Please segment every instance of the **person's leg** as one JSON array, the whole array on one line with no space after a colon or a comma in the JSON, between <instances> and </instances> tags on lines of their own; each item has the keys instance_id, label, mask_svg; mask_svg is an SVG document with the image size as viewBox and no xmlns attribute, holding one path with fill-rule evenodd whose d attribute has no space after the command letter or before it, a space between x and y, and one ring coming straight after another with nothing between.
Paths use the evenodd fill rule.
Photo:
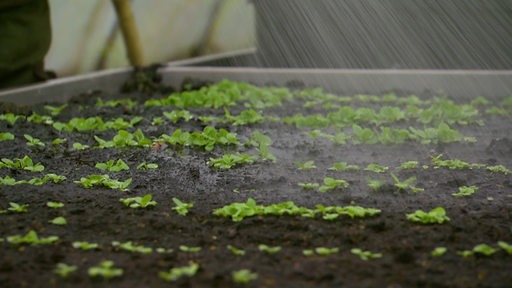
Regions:
<instances>
[{"instance_id":1,"label":"person's leg","mask_svg":"<svg viewBox=\"0 0 512 288\"><path fill-rule=\"evenodd\" d=\"M0 89L24 85L42 81L48 79L48 75L44 70L44 58L49 48L51 41L50 12L47 0L32 0L28 1L18 0L13 1L7 0L1 0L0 6Z\"/></svg>"}]
</instances>

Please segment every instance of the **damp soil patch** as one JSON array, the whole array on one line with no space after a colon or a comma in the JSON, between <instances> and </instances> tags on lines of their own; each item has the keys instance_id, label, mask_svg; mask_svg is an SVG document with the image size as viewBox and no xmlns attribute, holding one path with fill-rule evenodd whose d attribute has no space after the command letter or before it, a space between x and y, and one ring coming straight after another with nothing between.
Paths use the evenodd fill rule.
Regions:
<instances>
[{"instance_id":1,"label":"damp soil patch","mask_svg":"<svg viewBox=\"0 0 512 288\"><path fill-rule=\"evenodd\" d=\"M0 119L0 181L0 247L0 281L3 287L189 287L454 287L507 287L512 281L509 269L511 261L512 143L510 136L512 99L453 99L448 96L412 95L400 92L377 95L346 95L326 93L319 88L267 87L224 81L203 86L196 84L171 95L108 94L99 92L74 98L65 105L55 103L19 108L4 106Z\"/></svg>"}]
</instances>

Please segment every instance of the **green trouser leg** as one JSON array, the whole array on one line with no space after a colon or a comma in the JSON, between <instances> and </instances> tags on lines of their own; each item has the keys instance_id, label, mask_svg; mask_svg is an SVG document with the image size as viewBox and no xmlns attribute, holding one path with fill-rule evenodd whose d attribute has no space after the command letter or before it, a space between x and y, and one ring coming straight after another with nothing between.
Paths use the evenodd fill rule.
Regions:
<instances>
[{"instance_id":1,"label":"green trouser leg","mask_svg":"<svg viewBox=\"0 0 512 288\"><path fill-rule=\"evenodd\" d=\"M50 12L47 0L0 0L0 89L24 85L46 80L48 78L44 70L44 58L49 48L51 41Z\"/></svg>"}]
</instances>

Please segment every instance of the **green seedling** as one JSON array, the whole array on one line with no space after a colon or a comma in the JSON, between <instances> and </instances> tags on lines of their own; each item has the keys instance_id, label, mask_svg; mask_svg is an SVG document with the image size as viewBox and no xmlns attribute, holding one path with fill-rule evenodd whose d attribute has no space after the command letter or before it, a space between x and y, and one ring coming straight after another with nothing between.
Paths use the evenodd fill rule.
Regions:
<instances>
[{"instance_id":1,"label":"green seedling","mask_svg":"<svg viewBox=\"0 0 512 288\"><path fill-rule=\"evenodd\" d=\"M40 115L34 112L31 115L26 118L27 121L33 123L38 124L51 125L54 123L53 119L49 116L44 115Z\"/></svg>"},{"instance_id":2,"label":"green seedling","mask_svg":"<svg viewBox=\"0 0 512 288\"><path fill-rule=\"evenodd\" d=\"M78 267L75 265L70 265L63 263L58 263L55 269L54 268L54 273L55 273L64 278L66 278L75 272L77 272L76 271Z\"/></svg>"},{"instance_id":3,"label":"green seedling","mask_svg":"<svg viewBox=\"0 0 512 288\"><path fill-rule=\"evenodd\" d=\"M127 241L129 242L122 243L118 241L112 241L112 246L120 249L134 253L148 254L153 252L153 248L149 247L133 245L132 241Z\"/></svg>"},{"instance_id":4,"label":"green seedling","mask_svg":"<svg viewBox=\"0 0 512 288\"><path fill-rule=\"evenodd\" d=\"M385 173L387 170L388 172L389 167L380 165L375 163L370 163L372 164L368 164L364 170L376 173Z\"/></svg>"},{"instance_id":5,"label":"green seedling","mask_svg":"<svg viewBox=\"0 0 512 288\"><path fill-rule=\"evenodd\" d=\"M378 139L375 132L368 128L362 128L355 124L351 126L353 131L352 138L354 144L374 144L378 143Z\"/></svg>"},{"instance_id":6,"label":"green seedling","mask_svg":"<svg viewBox=\"0 0 512 288\"><path fill-rule=\"evenodd\" d=\"M332 164L332 166L327 170L342 171L357 171L361 168L357 165L350 165L346 163L348 162L336 162Z\"/></svg>"},{"instance_id":7,"label":"green seedling","mask_svg":"<svg viewBox=\"0 0 512 288\"><path fill-rule=\"evenodd\" d=\"M173 123L177 123L180 119L182 119L186 122L187 122L194 118L193 117L188 110L174 110L170 112L163 112L163 114L166 118L170 119Z\"/></svg>"},{"instance_id":8,"label":"green seedling","mask_svg":"<svg viewBox=\"0 0 512 288\"><path fill-rule=\"evenodd\" d=\"M300 170L308 170L315 169L317 168L314 162L314 161L310 160L312 161L307 161L303 163L301 162L295 162L294 165Z\"/></svg>"},{"instance_id":9,"label":"green seedling","mask_svg":"<svg viewBox=\"0 0 512 288\"><path fill-rule=\"evenodd\" d=\"M165 123L164 122L164 121L162 117L155 117L154 119L153 117L153 121L152 119L151 125L155 126L159 126Z\"/></svg>"},{"instance_id":10,"label":"green seedling","mask_svg":"<svg viewBox=\"0 0 512 288\"><path fill-rule=\"evenodd\" d=\"M446 221L450 221L450 218L446 216L446 212L444 208L442 207L437 207L428 212L425 212L421 210L416 210L414 213L406 214L406 218L411 221L414 222L418 222L424 224L436 224L434 223L440 224L444 223Z\"/></svg>"},{"instance_id":11,"label":"green seedling","mask_svg":"<svg viewBox=\"0 0 512 288\"><path fill-rule=\"evenodd\" d=\"M80 150L84 150L90 148L90 146L76 142L75 141L72 145L73 149L78 151Z\"/></svg>"},{"instance_id":12,"label":"green seedling","mask_svg":"<svg viewBox=\"0 0 512 288\"><path fill-rule=\"evenodd\" d=\"M498 250L486 244L479 244L475 246L474 246L472 250L465 250L457 252L457 253L465 258L467 258L476 254L480 254L486 256L490 256L496 252Z\"/></svg>"},{"instance_id":13,"label":"green seedling","mask_svg":"<svg viewBox=\"0 0 512 288\"><path fill-rule=\"evenodd\" d=\"M258 278L258 274L251 271L252 270L246 269L240 269L242 270L237 270L232 272L232 278L233 282L238 283L244 284L257 279Z\"/></svg>"},{"instance_id":14,"label":"green seedling","mask_svg":"<svg viewBox=\"0 0 512 288\"><path fill-rule=\"evenodd\" d=\"M298 187L299 186L307 190L312 190L317 188L320 187L319 183L298 183Z\"/></svg>"},{"instance_id":15,"label":"green seedling","mask_svg":"<svg viewBox=\"0 0 512 288\"><path fill-rule=\"evenodd\" d=\"M25 117L21 115L16 115L12 113L7 113L5 114L0 114L0 121L3 121L1 120L8 122L8 124L13 127L18 119L22 119Z\"/></svg>"},{"instance_id":16,"label":"green seedling","mask_svg":"<svg viewBox=\"0 0 512 288\"><path fill-rule=\"evenodd\" d=\"M120 202L121 202L126 206L132 208L146 208L152 206L156 206L157 202L152 200L152 195L150 194L146 194L145 196L141 197L140 196L134 197L124 198L120 198Z\"/></svg>"},{"instance_id":17,"label":"green seedling","mask_svg":"<svg viewBox=\"0 0 512 288\"><path fill-rule=\"evenodd\" d=\"M166 248L168 249L161 247L159 247L155 249L156 252L161 254L164 253L172 253L174 250L171 248Z\"/></svg>"},{"instance_id":18,"label":"green seedling","mask_svg":"<svg viewBox=\"0 0 512 288\"><path fill-rule=\"evenodd\" d=\"M459 192L457 193L453 193L452 196L459 197L467 197L473 195L478 189L478 187L476 186L463 186L459 187Z\"/></svg>"},{"instance_id":19,"label":"green seedling","mask_svg":"<svg viewBox=\"0 0 512 288\"><path fill-rule=\"evenodd\" d=\"M64 217L58 216L60 217L57 217L49 221L49 223L56 225L67 225L67 221Z\"/></svg>"},{"instance_id":20,"label":"green seedling","mask_svg":"<svg viewBox=\"0 0 512 288\"><path fill-rule=\"evenodd\" d=\"M432 158L432 161L435 169L440 168L447 168L451 170L459 170L472 168L473 165L458 159L448 160L443 160L439 159L443 156L443 154L439 154L438 156Z\"/></svg>"},{"instance_id":21,"label":"green seedling","mask_svg":"<svg viewBox=\"0 0 512 288\"><path fill-rule=\"evenodd\" d=\"M512 172L512 171L503 165L496 165L494 166L487 166L486 169L487 170L493 173L502 173L506 175L511 174Z\"/></svg>"},{"instance_id":22,"label":"green seedling","mask_svg":"<svg viewBox=\"0 0 512 288\"><path fill-rule=\"evenodd\" d=\"M226 154L224 155L220 158L210 158L210 159L207 163L207 165L213 166L214 168L221 169L229 169L233 167L233 166L245 164L252 164L257 158L256 156L252 156L247 154L235 153L237 154Z\"/></svg>"},{"instance_id":23,"label":"green seedling","mask_svg":"<svg viewBox=\"0 0 512 288\"><path fill-rule=\"evenodd\" d=\"M46 245L51 244L59 240L59 237L57 236L39 237L35 231L34 230L30 230L25 236L17 235L9 236L6 238L7 242L14 244L20 244L41 245Z\"/></svg>"},{"instance_id":24,"label":"green seedling","mask_svg":"<svg viewBox=\"0 0 512 288\"><path fill-rule=\"evenodd\" d=\"M313 256L315 252L314 251L313 249L306 249L302 251L303 255L306 256Z\"/></svg>"},{"instance_id":25,"label":"green seedling","mask_svg":"<svg viewBox=\"0 0 512 288\"><path fill-rule=\"evenodd\" d=\"M502 249L507 253L510 255L512 255L512 245L508 244L508 243L503 241L499 241L498 244L498 246Z\"/></svg>"},{"instance_id":26,"label":"green seedling","mask_svg":"<svg viewBox=\"0 0 512 288\"><path fill-rule=\"evenodd\" d=\"M98 266L94 266L89 268L88 271L88 275L91 277L101 277L108 280L112 278L119 277L123 275L123 269L114 267L114 262L109 260L105 260L105 261L100 262Z\"/></svg>"},{"instance_id":27,"label":"green seedling","mask_svg":"<svg viewBox=\"0 0 512 288\"><path fill-rule=\"evenodd\" d=\"M69 105L67 104L63 104L63 105L55 107L56 106L46 105L45 104L44 109L48 111L49 112L51 116L57 116Z\"/></svg>"},{"instance_id":28,"label":"green seedling","mask_svg":"<svg viewBox=\"0 0 512 288\"><path fill-rule=\"evenodd\" d=\"M510 112L507 110L506 109L494 106L485 110L485 114L490 115L496 115L505 116L509 114Z\"/></svg>"},{"instance_id":29,"label":"green seedling","mask_svg":"<svg viewBox=\"0 0 512 288\"><path fill-rule=\"evenodd\" d=\"M163 271L159 272L159 277L164 280L167 281L176 281L181 278L184 277L193 277L198 272L199 268L200 268L198 264L193 262L190 262L188 266L176 267L169 270L169 272L165 272Z\"/></svg>"},{"instance_id":30,"label":"green seedling","mask_svg":"<svg viewBox=\"0 0 512 288\"><path fill-rule=\"evenodd\" d=\"M36 147L45 147L45 145L40 139L32 137L31 135L25 134L24 133L24 137L27 141L27 145L29 146Z\"/></svg>"},{"instance_id":31,"label":"green seedling","mask_svg":"<svg viewBox=\"0 0 512 288\"><path fill-rule=\"evenodd\" d=\"M132 178L128 178L128 179L124 181L120 181L112 179L106 174L102 175L93 174L87 177L83 177L78 181L74 181L74 183L81 184L85 188L89 189L95 186L103 186L112 189L117 189L123 191L128 191L128 186L132 183Z\"/></svg>"},{"instance_id":32,"label":"green seedling","mask_svg":"<svg viewBox=\"0 0 512 288\"><path fill-rule=\"evenodd\" d=\"M255 131L251 136L249 140L246 144L248 145L255 146L259 150L260 154L262 160L270 160L270 161L274 162L276 161L276 157L272 154L270 153L269 148L269 147L272 143L272 142L269 136L264 135L258 131Z\"/></svg>"},{"instance_id":33,"label":"green seedling","mask_svg":"<svg viewBox=\"0 0 512 288\"><path fill-rule=\"evenodd\" d=\"M386 182L380 179L376 179L368 178L366 179L367 183L367 184L372 190L376 191L380 189L385 183Z\"/></svg>"},{"instance_id":34,"label":"green seedling","mask_svg":"<svg viewBox=\"0 0 512 288\"><path fill-rule=\"evenodd\" d=\"M373 253L369 251L363 251L362 249L358 248L353 248L349 251L353 254L359 257L361 260L366 261L372 259L382 258L382 253Z\"/></svg>"},{"instance_id":35,"label":"green seedling","mask_svg":"<svg viewBox=\"0 0 512 288\"><path fill-rule=\"evenodd\" d=\"M417 161L407 161L402 163L401 163L399 167L398 166L398 170L406 170L419 168L419 162Z\"/></svg>"},{"instance_id":36,"label":"green seedling","mask_svg":"<svg viewBox=\"0 0 512 288\"><path fill-rule=\"evenodd\" d=\"M227 245L227 249L231 251L234 255L242 256L246 254L245 250L237 248L231 245Z\"/></svg>"},{"instance_id":37,"label":"green seedling","mask_svg":"<svg viewBox=\"0 0 512 288\"><path fill-rule=\"evenodd\" d=\"M121 159L118 159L117 162L114 162L114 160L108 160L107 162L103 163L96 163L95 167L101 170L105 171L115 172L119 172L125 170L129 170L129 166Z\"/></svg>"},{"instance_id":38,"label":"green seedling","mask_svg":"<svg viewBox=\"0 0 512 288\"><path fill-rule=\"evenodd\" d=\"M38 186L45 184L50 181L54 183L59 183L67 179L66 178L65 176L59 175L52 173L48 173L50 174L47 174L42 178L35 177L27 181L25 180L18 181L17 185L18 184L28 184Z\"/></svg>"},{"instance_id":39,"label":"green seedling","mask_svg":"<svg viewBox=\"0 0 512 288\"><path fill-rule=\"evenodd\" d=\"M12 133L8 132L0 132L0 142L6 141L10 141L15 139L14 135Z\"/></svg>"},{"instance_id":40,"label":"green seedling","mask_svg":"<svg viewBox=\"0 0 512 288\"><path fill-rule=\"evenodd\" d=\"M99 248L99 244L95 243L91 243L86 241L74 241L76 242L72 242L72 247L76 249L87 250L94 250Z\"/></svg>"},{"instance_id":41,"label":"green seedling","mask_svg":"<svg viewBox=\"0 0 512 288\"><path fill-rule=\"evenodd\" d=\"M100 98L98 98L96 103L96 107L100 107L98 108L105 107L114 108L118 106L123 106L125 110L131 111L138 105L137 101L133 101L133 100L128 98L115 100L109 100L105 102Z\"/></svg>"},{"instance_id":42,"label":"green seedling","mask_svg":"<svg viewBox=\"0 0 512 288\"><path fill-rule=\"evenodd\" d=\"M225 114L225 118L226 118L228 122L232 123L232 125L236 126L254 124L258 123L262 123L264 121L264 117L259 113L253 109L243 110L238 116L234 116L230 114L229 110L225 109L224 108Z\"/></svg>"},{"instance_id":43,"label":"green seedling","mask_svg":"<svg viewBox=\"0 0 512 288\"><path fill-rule=\"evenodd\" d=\"M201 249L201 247L191 247L184 245L180 245L179 248L180 251L188 253L196 253L200 251Z\"/></svg>"},{"instance_id":44,"label":"green seedling","mask_svg":"<svg viewBox=\"0 0 512 288\"><path fill-rule=\"evenodd\" d=\"M135 132L133 134L125 130L119 130L117 134L112 139L108 141L102 139L95 135L94 138L98 143L98 148L113 148L113 147L117 148L138 146L139 147L149 147L152 143L151 139L145 137L141 130L138 130Z\"/></svg>"},{"instance_id":45,"label":"green seedling","mask_svg":"<svg viewBox=\"0 0 512 288\"><path fill-rule=\"evenodd\" d=\"M273 247L263 244L259 244L258 246L258 250L262 252L264 252L268 254L274 254L282 250L283 249L279 246L275 246Z\"/></svg>"},{"instance_id":46,"label":"green seedling","mask_svg":"<svg viewBox=\"0 0 512 288\"><path fill-rule=\"evenodd\" d=\"M142 162L142 163L137 166L136 169L139 170L145 170L156 169L158 168L158 164Z\"/></svg>"},{"instance_id":47,"label":"green seedling","mask_svg":"<svg viewBox=\"0 0 512 288\"><path fill-rule=\"evenodd\" d=\"M323 181L324 185L320 186L319 189L320 192L325 192L334 190L339 187L347 188L349 185L350 184L346 181L341 179L336 179L329 177L325 177Z\"/></svg>"},{"instance_id":48,"label":"green seedling","mask_svg":"<svg viewBox=\"0 0 512 288\"><path fill-rule=\"evenodd\" d=\"M447 248L445 247L436 247L431 253L432 256L435 257L439 257L443 255L447 252Z\"/></svg>"},{"instance_id":49,"label":"green seedling","mask_svg":"<svg viewBox=\"0 0 512 288\"><path fill-rule=\"evenodd\" d=\"M394 181L394 186L403 191L410 189L412 193L423 192L424 190L423 188L419 188L412 185L416 180L416 177L411 177L404 181L400 181L397 176L392 173L391 174L391 175Z\"/></svg>"},{"instance_id":50,"label":"green seedling","mask_svg":"<svg viewBox=\"0 0 512 288\"><path fill-rule=\"evenodd\" d=\"M177 198L173 197L172 200L175 203L175 207L172 208L172 210L175 210L178 214L182 216L186 216L188 213L190 208L191 208L195 205L192 203L187 203L183 202Z\"/></svg>"},{"instance_id":51,"label":"green seedling","mask_svg":"<svg viewBox=\"0 0 512 288\"><path fill-rule=\"evenodd\" d=\"M328 256L330 255L339 253L339 248L335 247L334 248L322 247L316 247L314 250L315 253L322 256Z\"/></svg>"},{"instance_id":52,"label":"green seedling","mask_svg":"<svg viewBox=\"0 0 512 288\"><path fill-rule=\"evenodd\" d=\"M38 163L34 164L33 160L28 156L24 156L23 158L16 158L13 160L6 158L2 158L0 164L0 168L5 167L16 170L24 170L32 172L40 172L44 170L44 166L42 164Z\"/></svg>"},{"instance_id":53,"label":"green seedling","mask_svg":"<svg viewBox=\"0 0 512 288\"><path fill-rule=\"evenodd\" d=\"M55 145L59 145L63 144L67 142L67 139L65 138L56 138L52 140L51 144L55 146Z\"/></svg>"},{"instance_id":54,"label":"green seedling","mask_svg":"<svg viewBox=\"0 0 512 288\"><path fill-rule=\"evenodd\" d=\"M6 185L11 186L24 183L23 181L15 181L17 180L7 175L4 178L0 177L0 185Z\"/></svg>"},{"instance_id":55,"label":"green seedling","mask_svg":"<svg viewBox=\"0 0 512 288\"><path fill-rule=\"evenodd\" d=\"M28 208L26 208L30 205L26 204L20 205L14 202L10 202L9 205L10 207L5 210L0 210L0 214L3 214L8 212L15 213L24 213L28 212Z\"/></svg>"},{"instance_id":56,"label":"green seedling","mask_svg":"<svg viewBox=\"0 0 512 288\"><path fill-rule=\"evenodd\" d=\"M64 207L65 204L61 202L57 202L49 201L46 203L47 207L49 207L55 209Z\"/></svg>"}]
</instances>

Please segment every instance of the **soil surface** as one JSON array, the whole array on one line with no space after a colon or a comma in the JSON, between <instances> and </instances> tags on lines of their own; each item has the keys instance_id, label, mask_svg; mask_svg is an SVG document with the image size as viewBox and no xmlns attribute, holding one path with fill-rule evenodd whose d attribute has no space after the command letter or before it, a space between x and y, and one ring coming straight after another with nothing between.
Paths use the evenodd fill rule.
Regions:
<instances>
[{"instance_id":1,"label":"soil surface","mask_svg":"<svg viewBox=\"0 0 512 288\"><path fill-rule=\"evenodd\" d=\"M489 166L500 164L512 169L511 115L488 115L484 109L502 103L498 100L479 107L480 114L474 117L484 123L455 124L451 126L465 136L476 137L476 143L463 142L431 144L410 141L400 144L335 144L324 138L312 139L303 132L312 130L276 121L236 126L226 123L209 124L235 132L243 144L256 130L271 138L270 152L277 158L275 162L258 159L254 163L236 166L228 170L214 169L208 164L209 158L237 152L258 155L256 148L244 146L217 146L209 152L199 148L154 144L149 147L138 147L73 150L73 142L96 146L95 135L107 141L117 134L115 130L87 132L60 132L49 125L33 123L20 119L13 125L0 120L0 132L14 133L14 140L0 142L1 157L12 159L28 156L45 166L45 171L37 172L0 168L0 175L20 180L51 173L66 176L65 182L40 185L0 185L0 209L7 209L10 202L29 205L26 213L5 213L0 215L0 281L2 287L165 287L171 286L188 287L511 287L512 255L498 248L497 241L512 243L512 174L494 173L484 168L453 170L433 167L432 158L443 153L442 159L456 159ZM195 117L188 122L180 120L176 123L162 116L163 111L181 110L176 107L144 107L144 102L149 96L136 94L110 95L99 92L74 98L59 116L53 116L53 121L67 122L73 117L101 116L105 120L140 116L144 119L129 131L141 130L146 137L156 138L165 133L170 135L178 128L188 131L202 131L205 126L196 116L225 116L224 108L188 108ZM212 214L213 210L235 202L246 202L249 197L263 206L292 200L296 205L314 208L317 204L337 206L357 205L379 209L381 214L363 218L339 217L333 220L286 215L248 217L238 222ZM324 111L322 105L303 108L304 100L296 99L276 107L255 109L265 116L284 117L300 113L308 115ZM73 182L92 174L108 174L113 179L133 179L127 192L101 187L85 188ZM405 215L420 209L426 211L442 206L450 220L442 224L422 224L409 221ZM104 260L111 260L124 271L122 276L107 280L88 276L88 269ZM24 235L35 230L40 237L58 236L60 240L48 245L12 244L7 239L13 235ZM325 192L302 189L297 183L321 183L325 177L344 179L350 186ZM168 282L159 277L159 272L196 263L200 266L195 275ZM118 199L152 194L157 206L141 209L127 208ZM99 108L95 106L98 96L104 100L130 98L140 103L133 108L123 106ZM415 186L425 190L416 194L393 187L392 173L402 180L416 176ZM131 169L118 172L99 171L94 164L122 158ZM112 241L127 242L153 248L151 253L128 252L113 246ZM489 256L477 253L466 258L459 254L479 244L487 244L498 250ZM234 283L232 272L246 268L259 276L246 284ZM382 254L381 258L364 261L350 251L353 247ZM174 209L173 197L194 205L186 216L180 216ZM360 170L343 172L328 170L333 163L342 161L359 166ZM77 270L64 278L53 272L59 262L77 266ZM318 247L339 248L339 253L305 256L302 251ZM470 197L453 197L459 187L476 185L479 189ZM74 241L98 242L99 248L87 251L71 247ZM42 140L47 146L38 148L26 145L25 133ZM390 167L386 173L378 173L363 170L370 162ZM354 101L343 105L377 108L389 104ZM387 183L373 191L367 186L366 178L382 179ZM29 116L32 111L49 114L41 105L16 110ZM418 161L420 167L404 171L397 169L404 161ZM282 247L279 252L272 254L259 251L259 244ZM294 163L314 160L316 169L299 170ZM136 166L143 162L159 164L155 170L137 170ZM423 128L423 124L402 120L395 126ZM67 225L59 226L48 222L59 215L67 219ZM436 258L430 254L437 247L446 247L448 252ZM228 107L233 116L246 108L241 104ZM236 255L228 249L228 244L244 250L246 255ZM46 205L48 201L63 202L65 207L53 209ZM197 252L181 251L180 245L202 248ZM54 138L67 138L67 143L51 145ZM154 117L163 117L163 125L151 125ZM166 248L164 253L157 253L155 248ZM432 99L430 95L422 95L420 99ZM378 131L377 125L364 125Z\"/></svg>"}]
</instances>

